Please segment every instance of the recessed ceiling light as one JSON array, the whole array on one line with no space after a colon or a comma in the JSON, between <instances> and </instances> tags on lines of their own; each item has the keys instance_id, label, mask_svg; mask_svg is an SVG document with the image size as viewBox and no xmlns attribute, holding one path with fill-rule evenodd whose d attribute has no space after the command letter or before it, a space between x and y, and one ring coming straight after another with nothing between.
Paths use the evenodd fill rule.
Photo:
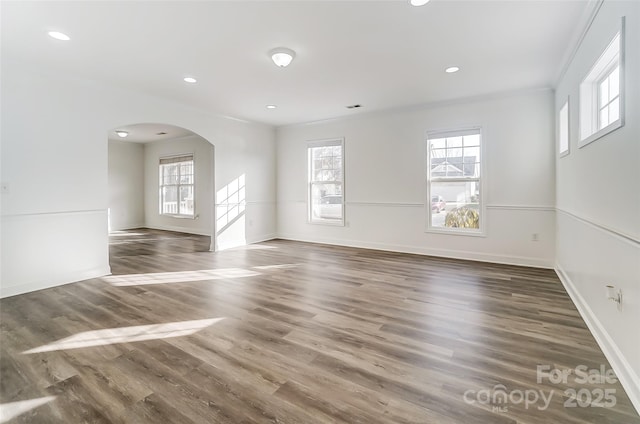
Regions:
<instances>
[{"instance_id":1,"label":"recessed ceiling light","mask_svg":"<svg viewBox=\"0 0 640 424\"><path fill-rule=\"evenodd\" d=\"M71 38L67 35L63 33L55 31L49 31L48 34L51 37L58 40L65 41L69 41L70 39Z\"/></svg>"},{"instance_id":2,"label":"recessed ceiling light","mask_svg":"<svg viewBox=\"0 0 640 424\"><path fill-rule=\"evenodd\" d=\"M126 138L127 137L129 133L126 131L119 130L115 132L119 137L124 138Z\"/></svg>"},{"instance_id":3,"label":"recessed ceiling light","mask_svg":"<svg viewBox=\"0 0 640 424\"><path fill-rule=\"evenodd\" d=\"M191 77L187 77L183 78L184 81L188 83L192 83L191 84L198 82L197 81L195 78Z\"/></svg>"},{"instance_id":4,"label":"recessed ceiling light","mask_svg":"<svg viewBox=\"0 0 640 424\"><path fill-rule=\"evenodd\" d=\"M452 66L445 69L445 72L448 73L454 73L459 71L460 69L460 68L456 66Z\"/></svg>"},{"instance_id":5,"label":"recessed ceiling light","mask_svg":"<svg viewBox=\"0 0 640 424\"><path fill-rule=\"evenodd\" d=\"M155 134L159 136L166 135L169 133L163 131L159 132Z\"/></svg>"},{"instance_id":6,"label":"recessed ceiling light","mask_svg":"<svg viewBox=\"0 0 640 424\"><path fill-rule=\"evenodd\" d=\"M277 47L279 48L272 49L269 53L274 63L279 67L287 67L292 61L295 58L296 54L293 50L283 47Z\"/></svg>"},{"instance_id":7,"label":"recessed ceiling light","mask_svg":"<svg viewBox=\"0 0 640 424\"><path fill-rule=\"evenodd\" d=\"M270 109L276 109L277 107L276 105L270 104L265 106L267 107L265 108Z\"/></svg>"},{"instance_id":8,"label":"recessed ceiling light","mask_svg":"<svg viewBox=\"0 0 640 424\"><path fill-rule=\"evenodd\" d=\"M346 106L346 108L351 109L357 108L361 108L363 106L360 104L353 104L355 105L350 105Z\"/></svg>"},{"instance_id":9,"label":"recessed ceiling light","mask_svg":"<svg viewBox=\"0 0 640 424\"><path fill-rule=\"evenodd\" d=\"M410 4L414 6L422 6L428 3L430 1L428 0L410 0Z\"/></svg>"}]
</instances>

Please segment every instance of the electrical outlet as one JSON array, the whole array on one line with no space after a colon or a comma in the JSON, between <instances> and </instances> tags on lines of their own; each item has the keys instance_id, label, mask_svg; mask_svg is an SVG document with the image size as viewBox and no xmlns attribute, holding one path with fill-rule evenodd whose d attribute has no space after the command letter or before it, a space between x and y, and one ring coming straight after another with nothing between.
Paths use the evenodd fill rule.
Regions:
<instances>
[{"instance_id":1,"label":"electrical outlet","mask_svg":"<svg viewBox=\"0 0 640 424\"><path fill-rule=\"evenodd\" d=\"M535 242L539 241L539 234L537 233L532 233L531 240Z\"/></svg>"}]
</instances>

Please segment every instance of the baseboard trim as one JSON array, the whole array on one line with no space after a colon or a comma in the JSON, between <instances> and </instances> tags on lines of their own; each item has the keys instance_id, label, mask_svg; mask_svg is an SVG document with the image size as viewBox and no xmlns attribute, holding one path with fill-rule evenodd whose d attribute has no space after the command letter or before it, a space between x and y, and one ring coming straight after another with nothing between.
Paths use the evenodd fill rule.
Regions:
<instances>
[{"instance_id":1,"label":"baseboard trim","mask_svg":"<svg viewBox=\"0 0 640 424\"><path fill-rule=\"evenodd\" d=\"M609 362L620 382L638 413L640 413L640 378L634 371L624 356L608 333L579 292L569 277L559 264L556 262L555 270L559 278L577 309Z\"/></svg>"},{"instance_id":2,"label":"baseboard trim","mask_svg":"<svg viewBox=\"0 0 640 424\"><path fill-rule=\"evenodd\" d=\"M133 224L118 228L111 228L109 232L126 231L128 231L142 228L146 228L144 224L145 223L139 223L137 224Z\"/></svg>"},{"instance_id":3,"label":"baseboard trim","mask_svg":"<svg viewBox=\"0 0 640 424\"><path fill-rule=\"evenodd\" d=\"M4 298L55 287L73 283L89 279L96 278L111 274L111 270L108 266L104 268L97 268L76 272L72 274L50 278L45 281L33 281L26 283L7 287L5 286L0 287L0 298Z\"/></svg>"},{"instance_id":4,"label":"baseboard trim","mask_svg":"<svg viewBox=\"0 0 640 424\"><path fill-rule=\"evenodd\" d=\"M269 241L278 238L276 234L275 233L271 233L269 234L263 235L247 239L247 244L251 244Z\"/></svg>"},{"instance_id":5,"label":"baseboard trim","mask_svg":"<svg viewBox=\"0 0 640 424\"><path fill-rule=\"evenodd\" d=\"M549 269L553 269L553 261L535 258L511 255L499 255L468 251L444 249L437 249L404 245L398 245L383 243L355 241L356 240L342 240L323 238L311 238L301 237L289 234L279 234L277 238L288 240L360 248L422 255L484 262Z\"/></svg>"}]
</instances>

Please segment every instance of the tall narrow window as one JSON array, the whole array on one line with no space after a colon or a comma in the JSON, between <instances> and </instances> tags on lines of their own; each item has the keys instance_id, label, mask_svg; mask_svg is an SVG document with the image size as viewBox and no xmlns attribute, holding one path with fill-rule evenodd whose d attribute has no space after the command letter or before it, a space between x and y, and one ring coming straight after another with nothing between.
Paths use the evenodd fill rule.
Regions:
<instances>
[{"instance_id":1,"label":"tall narrow window","mask_svg":"<svg viewBox=\"0 0 640 424\"><path fill-rule=\"evenodd\" d=\"M161 158L159 165L159 175L160 187L159 185L160 214L165 215L185 217L194 217L195 208L194 161L193 154L184 155Z\"/></svg>"},{"instance_id":2,"label":"tall narrow window","mask_svg":"<svg viewBox=\"0 0 640 424\"><path fill-rule=\"evenodd\" d=\"M620 31L614 37L590 70L580 85L580 100L579 104L580 110L580 131L579 148L598 139L624 125L624 74L625 62L624 57L625 35L625 20L622 18Z\"/></svg>"},{"instance_id":3,"label":"tall narrow window","mask_svg":"<svg viewBox=\"0 0 640 424\"><path fill-rule=\"evenodd\" d=\"M308 143L308 214L309 222L316 223L324 223L338 225L344 225L344 157L343 153L344 139L313 141Z\"/></svg>"},{"instance_id":4,"label":"tall narrow window","mask_svg":"<svg viewBox=\"0 0 640 424\"><path fill-rule=\"evenodd\" d=\"M569 99L568 99L561 108L559 112L558 121L558 147L560 157L567 155L569 152Z\"/></svg>"},{"instance_id":5,"label":"tall narrow window","mask_svg":"<svg viewBox=\"0 0 640 424\"><path fill-rule=\"evenodd\" d=\"M481 195L481 133L479 128L447 132L429 133L427 143L428 164L427 189L428 230L441 231L464 233L480 233L482 220Z\"/></svg>"}]
</instances>

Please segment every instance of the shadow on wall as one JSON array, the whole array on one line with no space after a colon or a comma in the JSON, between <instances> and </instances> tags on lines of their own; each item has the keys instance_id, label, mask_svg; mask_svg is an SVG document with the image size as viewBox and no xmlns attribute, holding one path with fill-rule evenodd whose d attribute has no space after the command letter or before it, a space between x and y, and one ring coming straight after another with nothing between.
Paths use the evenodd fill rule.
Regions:
<instances>
[{"instance_id":1,"label":"shadow on wall","mask_svg":"<svg viewBox=\"0 0 640 424\"><path fill-rule=\"evenodd\" d=\"M222 250L247 244L246 243L245 216L246 200L245 173L238 177L217 191L216 196L216 233L218 244L218 249Z\"/></svg>"}]
</instances>

